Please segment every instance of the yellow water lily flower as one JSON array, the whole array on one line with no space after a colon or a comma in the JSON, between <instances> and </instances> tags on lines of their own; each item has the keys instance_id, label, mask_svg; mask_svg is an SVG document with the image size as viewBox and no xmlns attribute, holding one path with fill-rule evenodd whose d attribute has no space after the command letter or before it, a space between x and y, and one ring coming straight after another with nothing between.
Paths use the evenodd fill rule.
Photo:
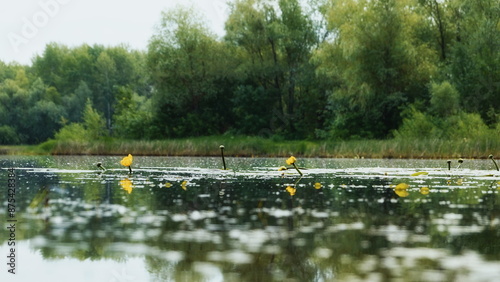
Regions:
<instances>
[{"instance_id":1,"label":"yellow water lily flower","mask_svg":"<svg viewBox=\"0 0 500 282\"><path fill-rule=\"evenodd\" d=\"M133 185L131 181L127 178L121 180L119 184L128 194L132 194L131 193L133 189Z\"/></svg>"},{"instance_id":2,"label":"yellow water lily flower","mask_svg":"<svg viewBox=\"0 0 500 282\"><path fill-rule=\"evenodd\" d=\"M286 160L286 163L289 165L291 165L295 163L296 162L296 158L293 156L292 156Z\"/></svg>"},{"instance_id":3,"label":"yellow water lily flower","mask_svg":"<svg viewBox=\"0 0 500 282\"><path fill-rule=\"evenodd\" d=\"M293 165L293 166L301 176L303 175L301 171L299 169L295 163L296 162L296 158L293 156L292 156L286 160L286 163L289 165Z\"/></svg>"},{"instance_id":4,"label":"yellow water lily flower","mask_svg":"<svg viewBox=\"0 0 500 282\"><path fill-rule=\"evenodd\" d=\"M320 183L315 183L314 186L315 189L321 189L322 188L322 184Z\"/></svg>"},{"instance_id":5,"label":"yellow water lily flower","mask_svg":"<svg viewBox=\"0 0 500 282\"><path fill-rule=\"evenodd\" d=\"M397 185L396 185L395 189L408 189L409 187L409 185L405 183L401 183Z\"/></svg>"},{"instance_id":6,"label":"yellow water lily flower","mask_svg":"<svg viewBox=\"0 0 500 282\"><path fill-rule=\"evenodd\" d=\"M401 183L397 185L396 186L394 189L395 192L398 196L403 197L407 197L409 195L409 191L408 193L407 188L409 188L409 185L405 183Z\"/></svg>"},{"instance_id":7,"label":"yellow water lily flower","mask_svg":"<svg viewBox=\"0 0 500 282\"><path fill-rule=\"evenodd\" d=\"M288 169L284 166L282 166L278 168L278 172L279 171L287 170Z\"/></svg>"},{"instance_id":8,"label":"yellow water lily flower","mask_svg":"<svg viewBox=\"0 0 500 282\"><path fill-rule=\"evenodd\" d=\"M183 190L187 190L187 187L188 181L184 181L181 183L181 187Z\"/></svg>"},{"instance_id":9,"label":"yellow water lily flower","mask_svg":"<svg viewBox=\"0 0 500 282\"><path fill-rule=\"evenodd\" d=\"M403 189L395 189L395 193L400 197L406 197L410 194L409 193L407 190Z\"/></svg>"},{"instance_id":10,"label":"yellow water lily flower","mask_svg":"<svg viewBox=\"0 0 500 282\"><path fill-rule=\"evenodd\" d=\"M132 165L133 160L133 156L130 154L128 154L128 156L123 158L120 162L123 166L125 166L129 168L129 172L132 173L131 165Z\"/></svg>"},{"instance_id":11,"label":"yellow water lily flower","mask_svg":"<svg viewBox=\"0 0 500 282\"><path fill-rule=\"evenodd\" d=\"M167 188L173 187L172 186L172 184L170 183L166 183L163 185Z\"/></svg>"},{"instance_id":12,"label":"yellow water lily flower","mask_svg":"<svg viewBox=\"0 0 500 282\"><path fill-rule=\"evenodd\" d=\"M427 187L422 187L420 188L420 192L422 195L426 195L430 193L430 189Z\"/></svg>"},{"instance_id":13,"label":"yellow water lily flower","mask_svg":"<svg viewBox=\"0 0 500 282\"><path fill-rule=\"evenodd\" d=\"M286 191L292 196L294 196L296 192L296 189L290 186L288 186L287 188L286 186Z\"/></svg>"},{"instance_id":14,"label":"yellow water lily flower","mask_svg":"<svg viewBox=\"0 0 500 282\"><path fill-rule=\"evenodd\" d=\"M125 167L131 166L131 165L133 161L133 156L130 154L128 154L128 156L123 158L120 162L123 166L127 166Z\"/></svg>"}]
</instances>

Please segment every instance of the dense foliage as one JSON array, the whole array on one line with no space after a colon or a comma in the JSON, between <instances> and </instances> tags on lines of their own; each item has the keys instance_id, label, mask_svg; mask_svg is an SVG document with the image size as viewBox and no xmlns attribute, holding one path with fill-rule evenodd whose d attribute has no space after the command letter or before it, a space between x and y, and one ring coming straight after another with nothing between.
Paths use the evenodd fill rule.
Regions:
<instances>
[{"instance_id":1,"label":"dense foliage","mask_svg":"<svg viewBox=\"0 0 500 282\"><path fill-rule=\"evenodd\" d=\"M499 132L500 80L500 2L496 0L471 1L463 0L235 0L230 3L230 13L225 25L226 34L222 39L210 31L203 18L192 9L183 8L162 12L159 24L147 51L135 51L123 46L110 47L83 45L71 48L55 43L47 45L44 52L34 57L31 66L0 63L0 144L37 143L53 138L62 139L91 140L111 137L133 139L155 139L222 134L255 135L282 139L441 138L472 138L478 136L491 136Z\"/></svg>"}]
</instances>

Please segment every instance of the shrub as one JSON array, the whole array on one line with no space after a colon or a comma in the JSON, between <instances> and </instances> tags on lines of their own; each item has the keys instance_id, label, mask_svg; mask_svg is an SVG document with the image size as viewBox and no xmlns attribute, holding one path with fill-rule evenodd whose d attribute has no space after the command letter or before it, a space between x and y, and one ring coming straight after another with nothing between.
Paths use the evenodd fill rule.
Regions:
<instances>
[{"instance_id":1,"label":"shrub","mask_svg":"<svg viewBox=\"0 0 500 282\"><path fill-rule=\"evenodd\" d=\"M437 129L436 128L432 121L432 117L429 116L413 108L410 111L409 116L403 119L403 122L399 129L394 131L393 133L396 138L420 138L435 137Z\"/></svg>"},{"instance_id":2,"label":"shrub","mask_svg":"<svg viewBox=\"0 0 500 282\"><path fill-rule=\"evenodd\" d=\"M465 138L469 139L480 138L489 134L490 130L486 124L483 121L479 114L466 113L462 112L458 114L448 117L444 123L444 131L446 132L445 136L451 139L461 139Z\"/></svg>"},{"instance_id":3,"label":"shrub","mask_svg":"<svg viewBox=\"0 0 500 282\"><path fill-rule=\"evenodd\" d=\"M55 139L59 141L69 141L73 140L80 141L84 141L88 140L90 136L89 136L88 132L81 123L72 123L68 125L66 125L58 131L55 135Z\"/></svg>"}]
</instances>

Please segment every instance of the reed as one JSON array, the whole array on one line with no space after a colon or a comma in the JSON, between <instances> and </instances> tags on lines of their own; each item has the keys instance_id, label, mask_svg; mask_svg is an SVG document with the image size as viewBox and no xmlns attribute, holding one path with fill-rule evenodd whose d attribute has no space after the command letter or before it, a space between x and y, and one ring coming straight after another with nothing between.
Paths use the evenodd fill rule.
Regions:
<instances>
[{"instance_id":1,"label":"reed","mask_svg":"<svg viewBox=\"0 0 500 282\"><path fill-rule=\"evenodd\" d=\"M412 140L408 139L366 140L332 141L277 141L258 137L232 136L224 135L181 139L155 140L126 140L110 139L88 142L51 140L41 144L37 147L27 146L25 150L18 146L11 150L6 146L2 147L4 152L15 154L42 154L65 155L124 155L122 154L161 156L220 156L220 143L225 145L224 155L235 157L287 157L291 155L299 157L359 158L407 158L428 159L437 158L441 159L452 158L486 158L491 154L496 156L500 155L500 139L455 140L433 139Z\"/></svg>"}]
</instances>

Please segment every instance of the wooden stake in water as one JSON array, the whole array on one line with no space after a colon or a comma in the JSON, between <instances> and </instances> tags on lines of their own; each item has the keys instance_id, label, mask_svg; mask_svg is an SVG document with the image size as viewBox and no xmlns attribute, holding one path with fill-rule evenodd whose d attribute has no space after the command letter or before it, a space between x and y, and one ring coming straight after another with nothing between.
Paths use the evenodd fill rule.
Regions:
<instances>
[{"instance_id":1,"label":"wooden stake in water","mask_svg":"<svg viewBox=\"0 0 500 282\"><path fill-rule=\"evenodd\" d=\"M222 160L223 164L223 169L226 170L226 165L224 155L224 145L220 145L221 153Z\"/></svg>"},{"instance_id":2,"label":"wooden stake in water","mask_svg":"<svg viewBox=\"0 0 500 282\"><path fill-rule=\"evenodd\" d=\"M495 160L494 159L493 155L491 154L490 153L489 157L493 162L498 172L499 171L500 171L498 166Z\"/></svg>"}]
</instances>

